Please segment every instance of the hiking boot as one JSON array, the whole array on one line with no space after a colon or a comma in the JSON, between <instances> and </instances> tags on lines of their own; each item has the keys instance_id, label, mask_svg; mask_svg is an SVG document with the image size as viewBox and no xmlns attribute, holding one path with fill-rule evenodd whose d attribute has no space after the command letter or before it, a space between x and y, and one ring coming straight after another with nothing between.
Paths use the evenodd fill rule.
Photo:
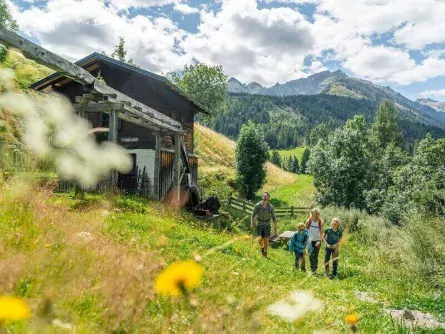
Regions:
<instances>
[{"instance_id":1,"label":"hiking boot","mask_svg":"<svg viewBox=\"0 0 445 334\"><path fill-rule=\"evenodd\" d=\"M329 276L327 271L326 273L325 271L324 276L324 277L328 277Z\"/></svg>"},{"instance_id":2,"label":"hiking boot","mask_svg":"<svg viewBox=\"0 0 445 334\"><path fill-rule=\"evenodd\" d=\"M263 256L267 258L268 254L267 250L264 250L263 255Z\"/></svg>"},{"instance_id":3,"label":"hiking boot","mask_svg":"<svg viewBox=\"0 0 445 334\"><path fill-rule=\"evenodd\" d=\"M261 248L261 252L264 257L264 252L265 252L264 248Z\"/></svg>"}]
</instances>

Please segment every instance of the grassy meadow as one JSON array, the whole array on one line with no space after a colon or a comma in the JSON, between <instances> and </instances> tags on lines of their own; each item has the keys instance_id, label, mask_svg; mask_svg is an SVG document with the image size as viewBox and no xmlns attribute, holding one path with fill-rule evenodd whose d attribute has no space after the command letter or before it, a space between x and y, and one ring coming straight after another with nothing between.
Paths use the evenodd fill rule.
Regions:
<instances>
[{"instance_id":1,"label":"grassy meadow","mask_svg":"<svg viewBox=\"0 0 445 334\"><path fill-rule=\"evenodd\" d=\"M277 150L281 158L288 158L291 156L296 156L299 162L301 162L301 160L305 147L295 147L297 148L289 149L285 149Z\"/></svg>"},{"instance_id":2,"label":"grassy meadow","mask_svg":"<svg viewBox=\"0 0 445 334\"><path fill-rule=\"evenodd\" d=\"M436 261L443 256L445 250L439 236L430 235L437 242L417 244L417 237L423 237L420 221L409 232L387 226L384 221L356 211L339 211L329 208L322 211L324 220L336 215L341 216L346 236L340 252L339 279L333 280L322 277L320 267L317 276L309 276L293 269L293 255L283 246L275 246L267 260L262 257L245 221L224 217L221 229L155 203L133 198L109 198L89 194L85 200L75 200L68 194L55 194L43 188L24 189L14 192L4 184L0 193L0 282L0 295L11 294L25 299L32 309L31 322L12 322L7 326L8 333L59 333L62 325L78 333L157 333L186 331L195 333L244 332L285 333L296 331L306 333L321 331L325 333L349 332L344 318L350 314L358 314L357 328L359 333L405 333L399 323L391 318L384 310L407 307L434 314L439 320L444 321L444 278L430 281L422 276L425 270L438 270ZM154 280L167 265L186 259L197 259L204 270L202 284L187 296L177 298L158 296L153 289ZM322 308L308 313L299 321L290 323L268 313L267 307L297 290L310 291L324 304ZM293 227L291 221L280 222L280 231ZM229 232L227 226L238 224L237 233ZM420 331L426 333L441 333L440 329Z\"/></svg>"}]
</instances>

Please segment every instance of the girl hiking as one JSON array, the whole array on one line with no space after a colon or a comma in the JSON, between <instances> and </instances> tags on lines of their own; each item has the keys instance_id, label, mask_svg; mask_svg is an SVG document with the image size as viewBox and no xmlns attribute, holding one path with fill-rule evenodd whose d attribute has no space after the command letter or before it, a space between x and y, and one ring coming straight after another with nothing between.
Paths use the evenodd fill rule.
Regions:
<instances>
[{"instance_id":1,"label":"girl hiking","mask_svg":"<svg viewBox=\"0 0 445 334\"><path fill-rule=\"evenodd\" d=\"M297 226L297 231L292 237L290 241L289 250L295 252L295 268L298 270L301 266L301 271L306 272L305 265L305 260L304 253L309 241L309 236L308 232L305 228L305 224L300 222Z\"/></svg>"},{"instance_id":2,"label":"girl hiking","mask_svg":"<svg viewBox=\"0 0 445 334\"><path fill-rule=\"evenodd\" d=\"M306 222L306 228L308 231L309 236L310 262L311 270L312 274L315 274L318 267L318 257L321 244L322 237L323 231L323 223L320 217L320 211L317 207L310 210L310 216Z\"/></svg>"},{"instance_id":3,"label":"girl hiking","mask_svg":"<svg viewBox=\"0 0 445 334\"><path fill-rule=\"evenodd\" d=\"M336 278L338 265L339 248L342 238L342 231L339 229L340 225L340 218L334 218L331 223L331 227L325 230L323 236L323 240L326 244L325 253L325 257L324 261L325 265L325 271L324 276L328 278L329 272L329 262L332 254L333 267L332 278Z\"/></svg>"}]
</instances>

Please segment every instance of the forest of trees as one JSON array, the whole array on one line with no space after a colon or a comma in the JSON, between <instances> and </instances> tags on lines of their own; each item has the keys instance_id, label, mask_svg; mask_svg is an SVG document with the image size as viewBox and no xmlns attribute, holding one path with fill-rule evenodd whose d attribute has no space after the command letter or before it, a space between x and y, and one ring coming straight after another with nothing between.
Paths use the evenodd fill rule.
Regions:
<instances>
[{"instance_id":1,"label":"forest of trees","mask_svg":"<svg viewBox=\"0 0 445 334\"><path fill-rule=\"evenodd\" d=\"M324 124L322 131L328 132L344 125L347 120L357 115L363 115L367 125L372 122L379 105L369 100L329 95L306 95L281 97L240 94L230 94L222 111L218 114L204 122L204 124L229 137L236 138L243 124L251 120L263 131L266 141L271 148L287 148L311 144L311 132L317 125ZM415 142L420 140L430 133L434 139L445 136L445 129L421 123L404 113L402 117L398 117L397 121L408 146L412 149Z\"/></svg>"},{"instance_id":2,"label":"forest of trees","mask_svg":"<svg viewBox=\"0 0 445 334\"><path fill-rule=\"evenodd\" d=\"M445 215L445 137L435 140L429 134L416 145L412 154L406 150L406 145L397 121L397 112L392 102L384 101L381 105L372 124L368 127L365 117L357 115L347 121L344 126L319 139L311 151L309 169L314 178L314 182L317 192L317 200L323 205L333 205L341 207L363 209L373 214L381 214L394 223L400 224L404 215L422 212L438 215Z\"/></svg>"}]
</instances>

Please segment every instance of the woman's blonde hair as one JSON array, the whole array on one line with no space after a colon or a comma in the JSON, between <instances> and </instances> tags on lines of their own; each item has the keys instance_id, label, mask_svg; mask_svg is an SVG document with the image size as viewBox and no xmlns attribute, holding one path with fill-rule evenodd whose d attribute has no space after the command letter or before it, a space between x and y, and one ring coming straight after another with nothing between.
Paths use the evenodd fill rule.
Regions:
<instances>
[{"instance_id":1,"label":"woman's blonde hair","mask_svg":"<svg viewBox=\"0 0 445 334\"><path fill-rule=\"evenodd\" d=\"M334 222L338 222L339 226L341 223L341 222L339 218L336 217L332 219L331 224L331 226Z\"/></svg>"},{"instance_id":2,"label":"woman's blonde hair","mask_svg":"<svg viewBox=\"0 0 445 334\"><path fill-rule=\"evenodd\" d=\"M317 208L312 208L310 211L311 215L314 211L317 215L320 215L320 210Z\"/></svg>"},{"instance_id":3,"label":"woman's blonde hair","mask_svg":"<svg viewBox=\"0 0 445 334\"><path fill-rule=\"evenodd\" d=\"M297 228L298 230L301 226L305 227L305 224L301 222L297 224Z\"/></svg>"}]
</instances>

